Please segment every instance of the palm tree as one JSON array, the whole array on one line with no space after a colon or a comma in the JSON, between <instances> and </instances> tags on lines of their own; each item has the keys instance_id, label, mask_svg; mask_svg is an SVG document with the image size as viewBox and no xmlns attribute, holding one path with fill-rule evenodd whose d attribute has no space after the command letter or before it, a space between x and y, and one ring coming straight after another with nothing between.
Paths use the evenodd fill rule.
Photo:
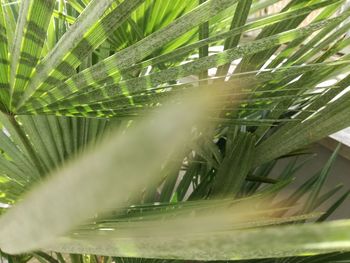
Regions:
<instances>
[{"instance_id":1,"label":"palm tree","mask_svg":"<svg viewBox=\"0 0 350 263\"><path fill-rule=\"evenodd\" d=\"M210 260L291 261L334 262L349 258L349 221L322 222L345 200L349 192L342 193L331 207L321 215L317 209L334 194L339 194L339 186L323 194L322 187L336 156L337 149L326 165L288 197L283 192L301 165L293 159L277 179L270 178L270 173L279 158L302 155L309 144L349 126L348 55L341 52L350 42L348 36L350 11L343 8L344 0L290 0L279 12L262 16L260 11L282 1L276 0L69 0L2 0L0 12L0 120L2 127L0 134L1 191L2 215L0 219L0 247L8 261L26 262L33 257L42 262L66 262L61 253L69 253L73 262L105 262L131 260ZM334 80L330 86L323 83L329 80Z\"/></svg>"}]
</instances>

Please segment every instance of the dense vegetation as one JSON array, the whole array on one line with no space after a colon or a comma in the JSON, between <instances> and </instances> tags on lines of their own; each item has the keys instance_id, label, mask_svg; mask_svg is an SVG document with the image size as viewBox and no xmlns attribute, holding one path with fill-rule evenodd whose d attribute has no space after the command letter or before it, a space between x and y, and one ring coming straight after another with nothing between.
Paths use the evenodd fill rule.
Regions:
<instances>
[{"instance_id":1,"label":"dense vegetation","mask_svg":"<svg viewBox=\"0 0 350 263\"><path fill-rule=\"evenodd\" d=\"M349 74L349 56L342 52L350 43L348 35L350 9L344 8L345 0L291 0L278 12L261 15L281 0L25 0L19 1L1 0L0 17L0 151L0 201L2 205L0 221L0 254L10 262L26 262L34 258L42 262L116 262L198 260L207 261L218 260L246 262L343 262L350 259L350 221L326 221L332 212L339 207L349 194L338 186L325 193L323 187L339 147L321 171L317 171L299 188L287 195L285 191L302 165L296 157L309 153L308 145L350 125ZM271 172L279 159L286 157L294 157L277 178L271 178ZM318 209L328 200L336 195L337 199L325 212Z\"/></svg>"}]
</instances>

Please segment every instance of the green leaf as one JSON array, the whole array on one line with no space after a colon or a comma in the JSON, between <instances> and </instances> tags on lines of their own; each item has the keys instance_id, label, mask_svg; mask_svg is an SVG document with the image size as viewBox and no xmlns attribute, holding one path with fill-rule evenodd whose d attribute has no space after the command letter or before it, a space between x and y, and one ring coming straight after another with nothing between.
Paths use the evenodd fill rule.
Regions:
<instances>
[{"instance_id":1,"label":"green leaf","mask_svg":"<svg viewBox=\"0 0 350 263\"><path fill-rule=\"evenodd\" d=\"M17 25L14 45L11 51L11 76L10 80L11 84L11 101L17 101L22 94L31 76L31 74L36 66L40 58L41 52L45 42L47 34L46 32L48 27L55 4L55 0L35 0L31 1L22 1L20 11L20 19Z\"/></svg>"},{"instance_id":2,"label":"green leaf","mask_svg":"<svg viewBox=\"0 0 350 263\"><path fill-rule=\"evenodd\" d=\"M199 234L195 234L188 232L181 235L151 236L140 233L137 238L132 237L118 236L118 231L98 229L88 229L80 234L76 233L75 235L63 237L46 249L67 253L102 253L106 255L132 257L157 258L165 259L228 260L256 259L261 258L279 258L293 256L311 256L317 254L328 253L336 251L349 251L349 221L345 220L324 223L320 224L312 224L256 228L250 229L225 231L221 232L208 232Z\"/></svg>"},{"instance_id":3,"label":"green leaf","mask_svg":"<svg viewBox=\"0 0 350 263\"><path fill-rule=\"evenodd\" d=\"M117 73L131 64L138 62L154 51L160 46L167 43L191 29L195 26L205 21L210 17L218 13L228 7L234 4L238 0L209 0L189 13L181 17L167 26L143 39L137 43L129 47L118 52L109 58L74 76L71 82L70 90L75 91L81 84L86 85L91 81L95 83L99 81L103 81L104 78L109 78L112 73ZM18 108L32 95L27 92L27 95L24 95L23 99ZM32 80L33 86L37 86L37 81ZM33 89L27 88L31 92L35 91Z\"/></svg>"},{"instance_id":4,"label":"green leaf","mask_svg":"<svg viewBox=\"0 0 350 263\"><path fill-rule=\"evenodd\" d=\"M340 17L317 23L301 28L282 33L245 44L240 47L234 48L212 56L202 58L186 64L156 73L154 77L151 75L133 79L119 83L119 89L115 89L114 85L104 87L99 89L75 98L76 102L69 102L69 103L81 105L83 102L84 96L86 100L91 101L91 97L95 98L96 101L110 99L114 96L120 96L121 91L120 89L125 89L129 92L135 92L139 90L147 88L144 84L151 82L153 86L167 81L176 79L185 76L203 71L205 69L220 65L226 64L228 62L246 55L255 53L283 43L289 42L291 40L311 33L325 26L326 24L331 23L336 19L342 19L341 15ZM68 95L63 89L57 90L57 94L51 94L51 98L54 97L56 101ZM105 107L100 103L96 103L95 105L91 104L88 106L94 110L102 109ZM35 104L41 107L45 103L43 99L38 99ZM138 90L136 85L136 83L140 83ZM129 86L131 86L133 90L129 90ZM82 110L78 111L83 114Z\"/></svg>"},{"instance_id":5,"label":"green leaf","mask_svg":"<svg viewBox=\"0 0 350 263\"><path fill-rule=\"evenodd\" d=\"M218 170L216 174L211 194L216 197L227 197L229 196L236 197L241 189L244 182L251 168L251 164L254 157L253 152L255 140L253 135L249 133L237 133L232 140L233 147L230 147L230 150L222 161Z\"/></svg>"},{"instance_id":6,"label":"green leaf","mask_svg":"<svg viewBox=\"0 0 350 263\"><path fill-rule=\"evenodd\" d=\"M126 133L115 135L101 143L97 148L90 148L81 159L57 171L56 175L29 194L24 200L6 213L0 220L0 226L7 226L0 229L0 235L7 238L0 240L2 250L12 253L19 253L39 248L83 221L93 217L98 213L102 213L121 206L127 202L126 196L134 198L140 190L146 184L159 179L161 164L168 162L169 155L177 152L181 152L182 148L190 138L188 135L193 125L203 113L210 100L209 93L199 97L190 94L184 97L183 105L169 105L167 109L144 120ZM105 193L112 194L106 200ZM173 133L174 128L179 129L177 133ZM80 189L77 197L75 189ZM180 120L173 123L173 119ZM127 174L128 179L124 180Z\"/></svg>"},{"instance_id":7,"label":"green leaf","mask_svg":"<svg viewBox=\"0 0 350 263\"><path fill-rule=\"evenodd\" d=\"M309 213L307 212L313 211L317 203L317 200L321 191L321 189L323 186L328 176L329 176L330 170L334 163L341 146L341 144L339 144L329 159L320 172L319 176L316 181L313 185L311 189L310 194L305 204L303 211L305 213Z\"/></svg>"},{"instance_id":8,"label":"green leaf","mask_svg":"<svg viewBox=\"0 0 350 263\"><path fill-rule=\"evenodd\" d=\"M350 193L350 191L348 191L344 194L333 204L332 205L317 221L318 222L322 222L328 219L328 218L348 197Z\"/></svg>"},{"instance_id":9,"label":"green leaf","mask_svg":"<svg viewBox=\"0 0 350 263\"><path fill-rule=\"evenodd\" d=\"M81 63L83 58L90 52L97 47L107 38L110 33L111 29L119 26L127 19L131 12L137 8L144 0L127 0L118 6L99 20L114 0L106 0L100 1L94 0L89 5L79 17L76 22L64 36L60 40L55 47L45 58L40 64L38 69L32 77L28 87L20 101L26 100L36 90L44 90L50 88L58 83L63 79L68 77L75 73L75 68ZM22 103L18 100L16 105Z\"/></svg>"},{"instance_id":10,"label":"green leaf","mask_svg":"<svg viewBox=\"0 0 350 263\"><path fill-rule=\"evenodd\" d=\"M1 67L0 76L0 99L1 103L0 109L5 110L8 106L7 102L9 101L9 66L8 49L7 30L6 19L2 5L0 7L0 63Z\"/></svg>"}]
</instances>

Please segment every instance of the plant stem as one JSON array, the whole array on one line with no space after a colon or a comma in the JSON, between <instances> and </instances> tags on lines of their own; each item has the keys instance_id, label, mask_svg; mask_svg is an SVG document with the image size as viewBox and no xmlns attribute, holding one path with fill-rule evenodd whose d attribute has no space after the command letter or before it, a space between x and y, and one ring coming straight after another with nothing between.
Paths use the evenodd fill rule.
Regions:
<instances>
[{"instance_id":1,"label":"plant stem","mask_svg":"<svg viewBox=\"0 0 350 263\"><path fill-rule=\"evenodd\" d=\"M46 172L39 158L27 136L23 130L20 125L15 118L15 116L13 115L7 114L6 116L15 130L20 139L28 153L29 153L29 156L38 170L41 176L42 175L43 176Z\"/></svg>"},{"instance_id":2,"label":"plant stem","mask_svg":"<svg viewBox=\"0 0 350 263\"><path fill-rule=\"evenodd\" d=\"M82 257L82 255L78 254L71 254L69 255L72 263L81 263L83 262Z\"/></svg>"}]
</instances>

